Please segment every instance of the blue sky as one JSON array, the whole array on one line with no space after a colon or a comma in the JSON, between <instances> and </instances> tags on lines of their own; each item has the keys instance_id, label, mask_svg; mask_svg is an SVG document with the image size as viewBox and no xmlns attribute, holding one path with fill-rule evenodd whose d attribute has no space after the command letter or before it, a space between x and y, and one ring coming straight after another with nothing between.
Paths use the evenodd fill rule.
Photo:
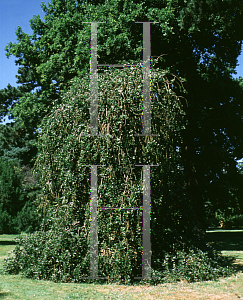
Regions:
<instances>
[{"instance_id":1,"label":"blue sky","mask_svg":"<svg viewBox=\"0 0 243 300\"><path fill-rule=\"evenodd\" d=\"M11 56L8 60L5 54L5 48L8 43L16 41L16 37L15 33L18 26L22 28L25 33L31 34L32 32L29 24L29 20L35 15L39 15L43 20L44 14L41 7L41 1L46 3L51 2L48 0L0 0L0 89L5 88L9 82L13 86L17 86L16 81L16 76L18 68L15 64L15 58ZM237 73L236 77L243 76L243 51L238 60L239 65L236 69Z\"/></svg>"},{"instance_id":2,"label":"blue sky","mask_svg":"<svg viewBox=\"0 0 243 300\"><path fill-rule=\"evenodd\" d=\"M0 71L0 89L5 88L9 82L13 86L17 86L16 82L17 66L15 66L14 57L10 57L8 60L5 54L5 46L10 42L16 42L16 37L15 33L18 26L21 26L24 32L31 34L32 32L29 25L29 21L34 15L38 15L42 18L45 16L40 6L42 1L48 4L49 0L0 0ZM243 54L239 58L239 65L236 70L237 72L237 76L243 76Z\"/></svg>"},{"instance_id":3,"label":"blue sky","mask_svg":"<svg viewBox=\"0 0 243 300\"><path fill-rule=\"evenodd\" d=\"M32 31L29 24L29 20L35 15L40 15L43 20L44 14L40 6L42 2L48 3L50 1L46 0L0 0L0 71L0 89L5 88L9 82L13 86L17 86L16 81L16 76L18 68L15 65L15 58L10 56L9 60L5 55L5 48L8 43L16 41L16 37L15 33L18 26L22 28L24 32L25 32L31 35Z\"/></svg>"}]
</instances>

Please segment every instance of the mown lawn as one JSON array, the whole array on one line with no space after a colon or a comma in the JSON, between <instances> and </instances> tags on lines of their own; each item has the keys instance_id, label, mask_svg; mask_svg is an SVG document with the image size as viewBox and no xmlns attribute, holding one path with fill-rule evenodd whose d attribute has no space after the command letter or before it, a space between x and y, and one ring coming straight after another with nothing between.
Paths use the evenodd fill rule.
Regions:
<instances>
[{"instance_id":1,"label":"mown lawn","mask_svg":"<svg viewBox=\"0 0 243 300\"><path fill-rule=\"evenodd\" d=\"M237 274L227 278L222 278L217 281L212 281L197 283L191 283L183 282L177 283L163 284L156 286L137 286L89 284L55 283L48 281L41 281L22 278L18 275L2 275L2 265L3 259L7 257L7 253L14 248L14 235L0 235L0 299L16 299L20 300L45 299L51 300L56 299L161 299L188 300L203 299L212 300L220 299L224 300L243 299L243 231L225 231L219 230L208 232L207 234L210 240L218 246L224 255L236 258L235 263L237 270Z\"/></svg>"}]
</instances>

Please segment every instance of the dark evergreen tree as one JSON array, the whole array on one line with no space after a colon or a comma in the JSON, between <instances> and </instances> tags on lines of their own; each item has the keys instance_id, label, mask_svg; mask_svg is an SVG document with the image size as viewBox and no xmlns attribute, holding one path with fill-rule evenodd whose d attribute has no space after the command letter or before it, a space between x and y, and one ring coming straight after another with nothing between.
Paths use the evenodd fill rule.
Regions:
<instances>
[{"instance_id":1,"label":"dark evergreen tree","mask_svg":"<svg viewBox=\"0 0 243 300\"><path fill-rule=\"evenodd\" d=\"M32 162L30 161L33 157L33 153L36 149L31 143L19 122L5 124L7 125L0 124L0 195L0 206L1 232L6 233L14 233L24 231L32 231L38 228L39 224L37 210L36 198L40 188L37 180L31 172L31 168Z\"/></svg>"}]
</instances>

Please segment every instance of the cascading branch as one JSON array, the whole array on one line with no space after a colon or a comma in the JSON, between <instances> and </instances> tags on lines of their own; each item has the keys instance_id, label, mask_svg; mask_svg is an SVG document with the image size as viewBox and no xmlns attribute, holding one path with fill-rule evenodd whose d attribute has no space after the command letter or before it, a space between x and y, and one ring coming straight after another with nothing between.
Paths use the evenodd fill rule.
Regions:
<instances>
[{"instance_id":1,"label":"cascading branch","mask_svg":"<svg viewBox=\"0 0 243 300\"><path fill-rule=\"evenodd\" d=\"M69 91L64 94L62 104L55 106L51 114L42 121L42 131L39 137L39 153L36 165L37 169L40 173L45 190L44 194L53 196L48 200L56 198L70 200L79 189L83 190L80 178L76 178L77 173L82 179L83 165L100 164L105 164L107 170L114 165L127 167L131 173L135 164L159 164L169 168L178 167L178 152L175 147L181 145L180 132L183 127L183 114L179 97L172 91L171 84L166 78L165 71L151 69L151 81L152 133L160 136L146 137L137 137L136 134L141 134L142 130L142 66L134 68L126 68L122 70L109 70L99 75L99 137L89 137L90 117L90 92L89 77L73 80L73 84ZM74 185L77 180L78 185Z\"/></svg>"},{"instance_id":2,"label":"cascading branch","mask_svg":"<svg viewBox=\"0 0 243 300\"><path fill-rule=\"evenodd\" d=\"M74 80L71 89L63 95L63 100L42 123L42 132L39 137L39 154L36 165L41 177L43 192L41 204L46 214L46 221L42 226L51 226L49 214L55 212L56 217L65 211L67 218L72 220L72 223L79 222L79 233L85 232L89 243L89 230L90 168L84 165L104 165L98 168L98 203L99 207L129 208L134 207L142 207L142 167L135 167L136 164L159 164L158 170L152 170L153 175L152 186L152 207L154 201L161 204L163 195L162 191L164 183L169 186L178 172L179 155L175 147L180 145L180 132L183 126L183 113L180 100L172 90L172 83L166 78L166 72L158 69L151 69L151 115L152 133L160 136L144 137L135 135L142 133L143 100L142 95L142 64L135 67L126 67L122 70L112 69L103 71L98 77L98 86L99 136L89 136L90 120L90 82L89 77ZM142 211L120 210L98 210L99 245L100 255L99 266L100 275L112 276L114 274L141 276L142 260ZM69 227L64 217L62 221Z\"/></svg>"}]
</instances>

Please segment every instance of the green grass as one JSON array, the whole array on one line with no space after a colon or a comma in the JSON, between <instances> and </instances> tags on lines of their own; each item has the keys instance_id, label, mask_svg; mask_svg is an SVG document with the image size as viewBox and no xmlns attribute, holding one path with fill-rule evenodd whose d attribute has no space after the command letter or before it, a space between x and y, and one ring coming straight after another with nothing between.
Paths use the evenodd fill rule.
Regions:
<instances>
[{"instance_id":1,"label":"green grass","mask_svg":"<svg viewBox=\"0 0 243 300\"><path fill-rule=\"evenodd\" d=\"M15 244L14 240L17 235L0 235L0 274L2 271L3 259L7 257L9 252L14 248Z\"/></svg>"},{"instance_id":2,"label":"green grass","mask_svg":"<svg viewBox=\"0 0 243 300\"><path fill-rule=\"evenodd\" d=\"M98 284L83 284L61 283L56 283L49 281L34 280L23 278L19 275L3 275L2 268L3 259L7 257L7 253L14 248L14 235L0 235L0 299L9 300L15 299L22 300L36 299L40 300L67 299L156 299L193 300L197 299L204 300L223 299L221 300L238 299L243 299L243 257L242 240L243 230L239 231L217 230L206 233L210 240L215 243L219 247L223 254L235 259L234 263L237 269L237 274L227 278L222 278L217 281L211 281L196 283L192 283L182 282L174 284L163 284L156 286L134 286Z\"/></svg>"}]
</instances>

